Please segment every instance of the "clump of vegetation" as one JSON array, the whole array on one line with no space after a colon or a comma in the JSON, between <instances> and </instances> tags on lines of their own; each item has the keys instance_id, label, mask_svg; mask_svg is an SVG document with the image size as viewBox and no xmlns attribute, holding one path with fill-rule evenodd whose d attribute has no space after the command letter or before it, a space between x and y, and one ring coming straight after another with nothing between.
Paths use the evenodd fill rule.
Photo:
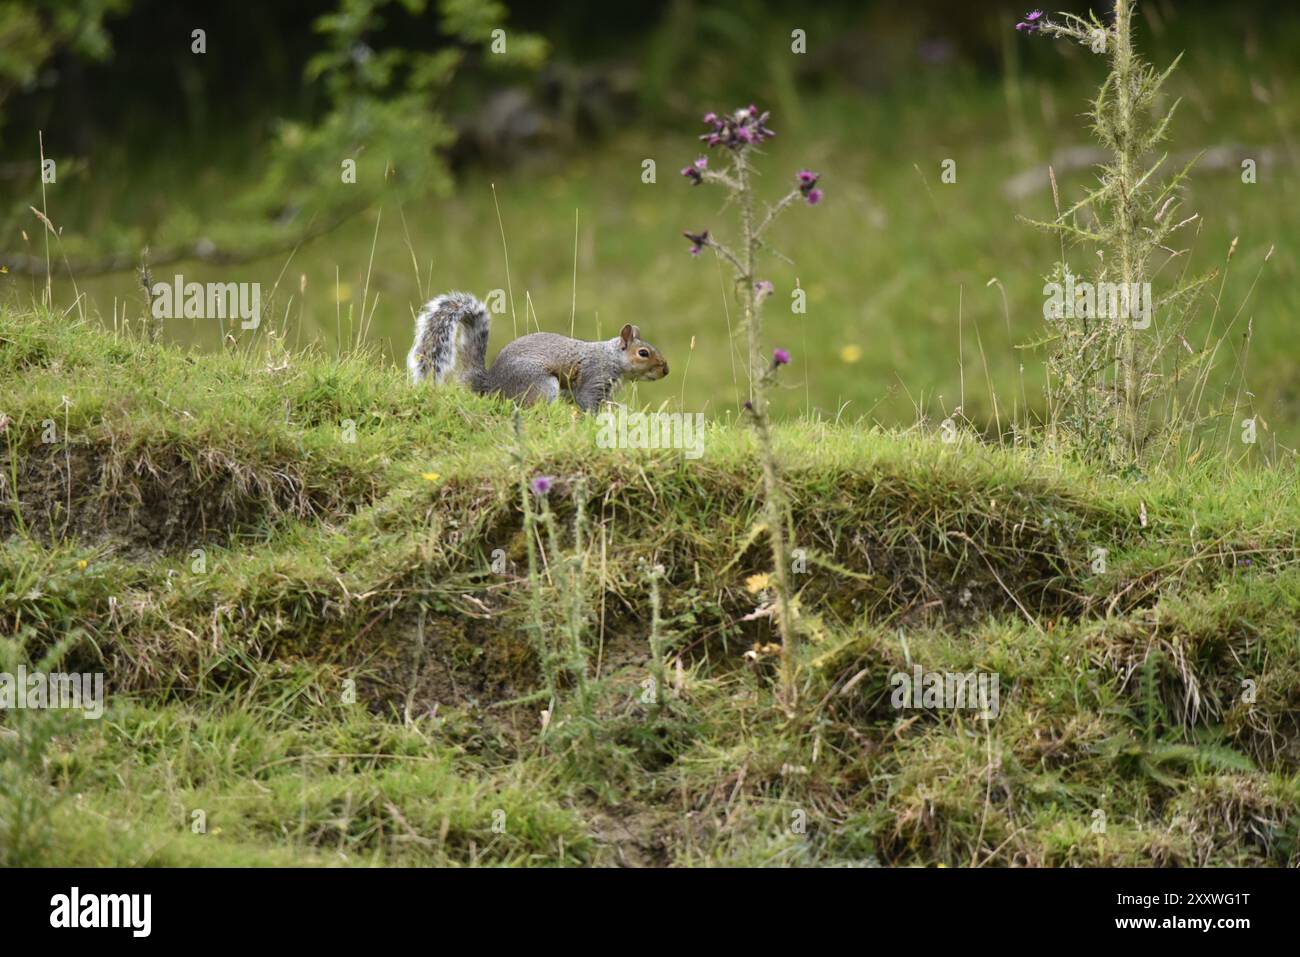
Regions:
<instances>
[{"instance_id":1,"label":"clump of vegetation","mask_svg":"<svg viewBox=\"0 0 1300 957\"><path fill-rule=\"evenodd\" d=\"M304 81L323 86L330 106L326 114L313 124L282 122L267 174L245 198L251 210L300 217L311 215L329 223L381 200L401 202L420 196L447 196L453 186L445 154L454 136L446 111L454 83L469 65L477 64L503 72L536 70L544 62L548 48L542 38L521 30L507 29L507 8L493 0L345 0L337 11L317 18L313 27L325 39L325 48L307 63ZM371 45L395 13L411 17L434 15L449 43L433 51L392 44L375 49Z\"/></svg>"},{"instance_id":2,"label":"clump of vegetation","mask_svg":"<svg viewBox=\"0 0 1300 957\"><path fill-rule=\"evenodd\" d=\"M1216 273L1190 277L1185 266L1170 287L1153 296L1151 285L1158 275L1186 254L1170 247L1176 233L1199 219L1181 214L1182 192L1195 159L1170 177L1160 177L1169 154L1155 155L1166 138L1179 101L1160 109L1161 94L1180 57L1161 73L1145 62L1135 50L1133 39L1134 0L1116 0L1112 23L1063 13L1057 21L1034 12L1016 26L1020 31L1072 40L1105 57L1110 68L1091 106L1092 131L1111 156L1100 168L1098 185L1064 211L1053 174L1057 219L1036 224L1061 236L1061 257L1044 290L1053 296L1044 314L1057 328L1048 362L1049 430L1090 458L1117 467L1131 467L1173 446L1196 421L1198 403L1213 352L1193 349L1186 337L1200 294ZM1065 259L1066 245L1090 247L1097 254L1097 267L1075 274Z\"/></svg>"},{"instance_id":3,"label":"clump of vegetation","mask_svg":"<svg viewBox=\"0 0 1300 957\"><path fill-rule=\"evenodd\" d=\"M80 717L68 711L27 707L18 699L27 695L26 675L56 672L66 660L67 649L89 637L76 626L33 661L25 647L37 631L33 625L25 624L0 637L0 760L0 866L47 866L54 815L59 804L69 796L64 791L48 787L52 771L57 778L57 741L74 736ZM60 564L57 558L37 566L45 556L22 555L16 563L4 562L8 571L17 572L6 586L12 588L47 585L46 575ZM75 607L75 601L65 601L59 613L65 614Z\"/></svg>"}]
</instances>

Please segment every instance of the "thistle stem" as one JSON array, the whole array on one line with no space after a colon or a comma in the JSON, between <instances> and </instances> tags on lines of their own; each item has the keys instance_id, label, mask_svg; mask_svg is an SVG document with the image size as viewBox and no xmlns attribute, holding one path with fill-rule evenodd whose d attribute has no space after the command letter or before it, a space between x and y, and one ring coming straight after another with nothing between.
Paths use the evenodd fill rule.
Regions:
<instances>
[{"instance_id":1,"label":"thistle stem","mask_svg":"<svg viewBox=\"0 0 1300 957\"><path fill-rule=\"evenodd\" d=\"M769 377L761 346L761 303L757 301L755 286L755 268L761 229L766 227L776 212L788 203L790 196L769 213L759 228L755 228L751 174L744 149L736 155L736 177L740 187L742 229L744 240L744 262L741 276L750 368L751 408L759 443L763 477L764 513L776 581L777 625L782 641L781 698L786 710L792 712L797 705L797 664L798 644L790 589L785 507L771 435L767 389Z\"/></svg>"},{"instance_id":2,"label":"thistle stem","mask_svg":"<svg viewBox=\"0 0 1300 957\"><path fill-rule=\"evenodd\" d=\"M1118 235L1121 255L1121 278L1125 288L1131 288L1139 279L1137 220L1132 189L1137 177L1137 151L1133 96L1135 65L1132 47L1132 0L1116 0L1115 11L1113 63L1116 77L1116 100L1118 117L1119 173ZM1139 401L1136 363L1136 333L1130 319L1125 318L1126 325L1121 340L1121 366L1123 378L1123 398L1117 409L1121 434L1126 435L1131 455L1135 460L1138 454L1138 415Z\"/></svg>"}]
</instances>

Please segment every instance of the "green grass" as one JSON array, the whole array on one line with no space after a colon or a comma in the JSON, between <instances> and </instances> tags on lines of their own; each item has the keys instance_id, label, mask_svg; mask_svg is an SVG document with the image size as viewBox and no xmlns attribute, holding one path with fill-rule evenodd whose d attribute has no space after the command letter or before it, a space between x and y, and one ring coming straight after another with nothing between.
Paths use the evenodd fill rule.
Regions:
<instances>
[{"instance_id":1,"label":"green grass","mask_svg":"<svg viewBox=\"0 0 1300 957\"><path fill-rule=\"evenodd\" d=\"M807 97L779 84L771 105L778 133L765 164L767 196L780 196L796 170L806 165L823 173L824 205L791 211L772 236L793 264L774 262L768 273L778 292L767 312L768 339L795 354L786 389L775 398L775 413L867 416L891 427L944 416L959 405L980 428L1043 409L1042 355L1016 347L1043 338L1043 277L1057 255L1057 242L1016 220L1051 216L1046 176L1025 197L1008 198L1002 186L1015 173L1044 166L1060 150L1091 145L1080 118L1105 69L1094 57L1016 36L999 78L962 65L924 70L874 95L834 88ZM688 187L676 171L697 155L698 112L729 105L704 101L674 117L675 131L640 127L552 163L467 176L451 197L373 209L292 254L233 268L182 264L186 280L279 282L265 329L284 330L291 347L318 344L328 351L359 333L373 307L366 344L396 363L409 347L413 311L425 297L449 288L513 290L514 314L497 318L491 349L534 326L596 338L632 320L670 359L673 377L641 389L644 400L721 416L743 400L743 340L722 267L707 256L692 262L681 230L725 227L719 193ZM1295 349L1287 319L1300 309L1295 210L1300 194L1293 158L1298 137L1293 26L1279 20L1248 49L1206 17L1171 82L1171 95L1184 97L1169 143L1175 156L1226 144L1231 162L1194 173L1186 209L1203 217L1186 261L1192 274L1222 267L1234 238L1239 239L1217 307L1204 301L1190 343L1200 350L1207 332L1226 337L1203 411L1228 418L1239 382L1247 389L1238 418L1260 414L1260 452L1300 443ZM147 243L162 202L185 209L194 242L258 171L239 164L266 144L251 139L183 162L174 151L122 156L92 179L73 171L49 190L49 210L73 259L117 236L128 251ZM111 326L115 314L139 315L141 296L133 275L76 277L82 308ZM224 332L217 321L174 320L163 329L167 339L218 351ZM1253 186L1241 183L1238 159L1266 149L1274 156ZM1143 31L1143 48L1162 67L1178 50L1175 39ZM1064 201L1078 199L1093 173L1085 167L1059 173ZM28 303L40 283L13 275L3 280L15 302ZM59 309L73 308L76 293L65 275L54 286ZM796 279L809 295L806 316L786 309ZM657 161L657 183L641 183L642 160ZM940 183L941 163L957 162L957 183ZM1243 381L1243 336L1249 326L1253 338ZM39 225L33 216L26 231L38 244ZM361 174L379 175L378 157Z\"/></svg>"},{"instance_id":2,"label":"green grass","mask_svg":"<svg viewBox=\"0 0 1300 957\"><path fill-rule=\"evenodd\" d=\"M806 636L799 674L803 710L789 718L776 707L769 627L746 580L766 570L753 437L724 422L711 425L703 454L598 449L594 423L565 406L524 410L518 430L509 404L452 390L413 389L381 355L255 347L200 354L105 331L93 322L5 309L0 325L0 611L5 666L55 657L63 670L104 670L112 693L102 721L24 710L5 715L0 753L0 863L553 865L598 864L1295 865L1300 854L1300 640L1300 496L1293 467L1227 465L1217 456L1133 479L1102 477L1040 451L813 418L787 420L776 433L806 573L795 576ZM539 613L549 642L573 604L561 587L578 493L589 516L577 590L588 679L585 705L570 686L548 701L530 628ZM999 674L1000 714L891 708L890 674L916 663L929 670ZM550 499L562 540L530 588L519 482L539 472L557 477ZM670 690L663 707L641 703L651 667L648 562L659 563Z\"/></svg>"}]
</instances>

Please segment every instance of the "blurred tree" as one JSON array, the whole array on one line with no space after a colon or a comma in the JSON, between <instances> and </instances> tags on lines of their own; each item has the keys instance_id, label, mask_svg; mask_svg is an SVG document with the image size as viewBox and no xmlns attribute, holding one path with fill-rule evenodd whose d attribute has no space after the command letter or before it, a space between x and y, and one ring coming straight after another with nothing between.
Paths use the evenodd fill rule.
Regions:
<instances>
[{"instance_id":1,"label":"blurred tree","mask_svg":"<svg viewBox=\"0 0 1300 957\"><path fill-rule=\"evenodd\" d=\"M253 217L270 239L286 225L298 224L301 229L326 228L384 197L401 201L414 195L445 194L453 183L443 154L454 135L443 111L445 97L463 65L472 59L494 69L536 70L546 60L546 42L534 35L506 30L507 7L496 0L437 0L435 12L429 0L340 0L337 10L317 18L313 27L325 40L325 48L310 59L305 70L305 81L323 85L330 106L317 123L281 122L265 177L237 205L238 210ZM389 14L401 10L413 17L436 15L444 42L432 48L370 45L383 29Z\"/></svg>"},{"instance_id":2,"label":"blurred tree","mask_svg":"<svg viewBox=\"0 0 1300 957\"><path fill-rule=\"evenodd\" d=\"M437 13L446 44L434 49L411 49L395 46L374 50L367 41L384 27L386 10L399 6L414 16L425 15L429 0L341 0L338 10L317 19L314 27L326 40L326 49L311 58L304 73L307 81L324 85L331 108L317 124L282 123L268 176L252 199L280 210L311 206L321 210L369 203L384 190L445 192L452 184L441 152L453 136L441 106L462 65L470 58L497 69L541 67L546 55L546 43L534 35L505 31L506 7L495 0L439 0ZM355 183L343 183L340 165L348 158L356 163ZM340 185L355 186L353 190L337 190Z\"/></svg>"},{"instance_id":3,"label":"blurred tree","mask_svg":"<svg viewBox=\"0 0 1300 957\"><path fill-rule=\"evenodd\" d=\"M81 57L98 61L107 60L111 54L111 44L103 23L107 15L126 11L131 0L3 0L0 4L0 129L7 101L15 92L32 88L37 84L42 69L56 52L66 49Z\"/></svg>"},{"instance_id":4,"label":"blurred tree","mask_svg":"<svg viewBox=\"0 0 1300 957\"><path fill-rule=\"evenodd\" d=\"M492 70L535 71L547 58L547 43L533 34L506 29L507 8L497 0L338 0L338 8L315 19L313 27L325 44L305 65L304 80L325 90L327 106L319 121L280 121L260 178L228 203L222 221L203 220L178 203L148 236L125 230L109 239L115 247L101 250L100 258L73 263L74 273L89 274L127 269L137 263L141 246L149 243L153 266L193 258L214 262L244 261L274 254L330 229L381 199L400 202L417 195L445 194L453 183L444 153L454 134L445 114L447 95L464 67L472 62ZM404 46L401 32L384 29L389 16L437 18L437 40ZM13 271L43 272L45 261L34 256L13 256Z\"/></svg>"}]
</instances>

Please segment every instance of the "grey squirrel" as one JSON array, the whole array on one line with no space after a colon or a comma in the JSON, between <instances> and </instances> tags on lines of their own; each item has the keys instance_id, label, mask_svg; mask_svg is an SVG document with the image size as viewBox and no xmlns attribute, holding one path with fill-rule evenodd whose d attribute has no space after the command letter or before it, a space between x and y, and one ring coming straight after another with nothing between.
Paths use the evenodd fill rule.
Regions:
<instances>
[{"instance_id":1,"label":"grey squirrel","mask_svg":"<svg viewBox=\"0 0 1300 957\"><path fill-rule=\"evenodd\" d=\"M608 399L614 387L624 380L656 380L668 375L668 364L658 350L640 337L640 330L632 324L624 325L618 337L609 340L587 341L547 332L530 333L505 345L490 368L486 364L490 319L487 308L473 294L452 291L428 301L417 316L414 342L406 360L413 382L418 383L431 377L440 384L462 359L461 380L478 394L497 393L522 402L555 401L563 389L584 412L595 412Z\"/></svg>"}]
</instances>

